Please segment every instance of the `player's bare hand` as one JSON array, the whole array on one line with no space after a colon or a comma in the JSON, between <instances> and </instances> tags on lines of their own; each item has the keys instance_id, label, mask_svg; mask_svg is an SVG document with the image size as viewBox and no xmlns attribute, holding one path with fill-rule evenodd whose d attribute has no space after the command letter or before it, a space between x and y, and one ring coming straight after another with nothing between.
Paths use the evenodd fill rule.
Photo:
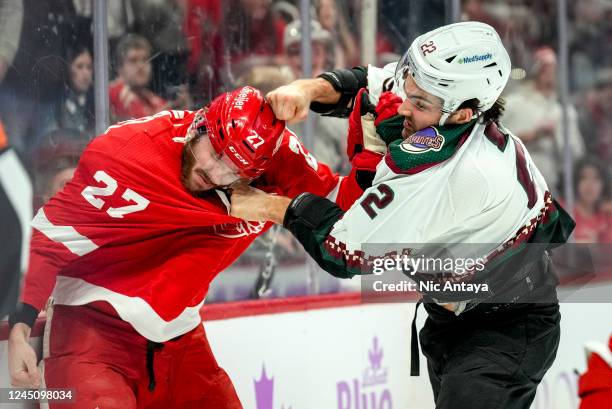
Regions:
<instances>
[{"instance_id":1,"label":"player's bare hand","mask_svg":"<svg viewBox=\"0 0 612 409\"><path fill-rule=\"evenodd\" d=\"M38 388L41 384L41 375L37 367L37 358L36 353L28 342L29 329L23 324L18 323L13 327L9 336L8 345L8 356L9 372L11 383L15 387Z\"/></svg>"},{"instance_id":2,"label":"player's bare hand","mask_svg":"<svg viewBox=\"0 0 612 409\"><path fill-rule=\"evenodd\" d=\"M291 200L287 198L267 193L261 190L251 187L244 183L240 183L231 186L231 203L230 214L235 217L251 221L271 221L282 225L285 212Z\"/></svg>"},{"instance_id":3,"label":"player's bare hand","mask_svg":"<svg viewBox=\"0 0 612 409\"><path fill-rule=\"evenodd\" d=\"M294 82L288 85L282 86L268 93L266 98L271 105L277 118L292 123L303 121L307 116L311 101L309 93L297 83Z\"/></svg>"},{"instance_id":4,"label":"player's bare hand","mask_svg":"<svg viewBox=\"0 0 612 409\"><path fill-rule=\"evenodd\" d=\"M251 221L266 221L264 209L267 206L268 194L258 189L254 188L243 182L232 185L230 188L231 190L231 208L230 213L232 216Z\"/></svg>"}]
</instances>

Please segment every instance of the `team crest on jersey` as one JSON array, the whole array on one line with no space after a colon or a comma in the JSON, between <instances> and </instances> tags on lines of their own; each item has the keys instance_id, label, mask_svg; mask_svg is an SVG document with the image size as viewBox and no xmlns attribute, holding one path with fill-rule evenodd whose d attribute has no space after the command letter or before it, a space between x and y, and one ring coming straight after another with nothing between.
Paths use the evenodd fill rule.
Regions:
<instances>
[{"instance_id":1,"label":"team crest on jersey","mask_svg":"<svg viewBox=\"0 0 612 409\"><path fill-rule=\"evenodd\" d=\"M265 226L265 222L246 221L242 221L238 223L226 223L219 225L214 225L214 230L217 235L228 238L238 238L261 233Z\"/></svg>"},{"instance_id":2,"label":"team crest on jersey","mask_svg":"<svg viewBox=\"0 0 612 409\"><path fill-rule=\"evenodd\" d=\"M427 152L432 150L437 152L441 150L445 141L444 136L440 135L435 127L427 127L411 135L400 144L400 148L407 153L416 153L418 154Z\"/></svg>"}]
</instances>

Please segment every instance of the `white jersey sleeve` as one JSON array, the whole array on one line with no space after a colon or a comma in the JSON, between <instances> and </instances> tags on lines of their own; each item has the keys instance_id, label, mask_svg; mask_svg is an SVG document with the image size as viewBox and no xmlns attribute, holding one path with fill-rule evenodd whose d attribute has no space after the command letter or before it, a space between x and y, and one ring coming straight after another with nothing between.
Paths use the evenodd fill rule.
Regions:
<instances>
[{"instance_id":1,"label":"white jersey sleeve","mask_svg":"<svg viewBox=\"0 0 612 409\"><path fill-rule=\"evenodd\" d=\"M369 65L367 69L368 75L368 92L370 97L370 101L375 105L378 105L379 96L386 91L392 91L397 86L393 80L397 63L390 63L381 68Z\"/></svg>"}]
</instances>

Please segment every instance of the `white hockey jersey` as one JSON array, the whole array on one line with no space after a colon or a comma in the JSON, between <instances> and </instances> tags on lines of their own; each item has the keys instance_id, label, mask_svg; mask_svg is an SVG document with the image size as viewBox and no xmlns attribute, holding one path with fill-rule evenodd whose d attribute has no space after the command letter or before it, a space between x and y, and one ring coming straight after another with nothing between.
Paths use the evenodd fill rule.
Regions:
<instances>
[{"instance_id":1,"label":"white hockey jersey","mask_svg":"<svg viewBox=\"0 0 612 409\"><path fill-rule=\"evenodd\" d=\"M497 246L510 240L539 217L546 205L547 185L520 140L505 130L498 130L495 124L484 125L479 123L445 128L451 131L441 133L438 128L432 127L419 131L405 140L392 142L385 158L378 166L373 184L333 227L330 235L343 244L347 252L362 251L364 243L413 244L438 243L489 243L492 247L486 253L492 252Z\"/></svg>"},{"instance_id":2,"label":"white hockey jersey","mask_svg":"<svg viewBox=\"0 0 612 409\"><path fill-rule=\"evenodd\" d=\"M463 125L427 128L404 140L391 143L384 160L378 165L373 185L334 226L331 233L349 251L363 251L363 243L402 243L406 244L443 243L490 243L492 248L483 250L493 251L495 246L510 240L522 229L538 217L545 206L546 182L534 164L521 141L505 129L498 129L497 124L472 123ZM368 90L371 102L376 106L380 94L398 86L393 80L396 62L381 68L368 65Z\"/></svg>"},{"instance_id":3,"label":"white hockey jersey","mask_svg":"<svg viewBox=\"0 0 612 409\"><path fill-rule=\"evenodd\" d=\"M323 203L317 222L289 225L291 230L321 267L332 274L344 278L375 272L372 267L378 260L408 254L435 257L442 251L456 259L480 259L485 268L481 275L472 271L450 279L465 282L491 279L491 284L510 283L514 273L519 274L522 267L542 256L542 252L564 243L573 229L574 222L551 197L547 184L520 140L496 121L484 123L477 118L465 124L427 127L402 140L400 132L402 117L395 117L381 122L376 128L377 134L389 141L384 159L378 164L373 182L345 213L333 208L325 209ZM382 69L368 66L368 90L371 103L376 104L381 94L399 85L393 82L394 68L392 64ZM387 120L386 131L380 127ZM390 139L396 131L398 139ZM458 302L464 298L452 298ZM444 274L437 278L446 279Z\"/></svg>"}]
</instances>

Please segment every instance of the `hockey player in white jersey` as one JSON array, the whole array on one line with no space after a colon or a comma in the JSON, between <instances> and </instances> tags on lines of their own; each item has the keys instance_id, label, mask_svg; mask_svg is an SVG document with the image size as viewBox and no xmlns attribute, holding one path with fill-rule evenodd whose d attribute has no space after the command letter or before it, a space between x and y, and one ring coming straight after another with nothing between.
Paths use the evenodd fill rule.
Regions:
<instances>
[{"instance_id":1,"label":"hockey player in white jersey","mask_svg":"<svg viewBox=\"0 0 612 409\"><path fill-rule=\"evenodd\" d=\"M334 203L311 194L302 194L293 200L267 194L245 186L237 187L232 195L232 214L248 220L272 220L288 228L323 269L342 278L371 272L372 261L381 256L372 244L387 243L402 251L402 245L445 243L446 248L475 243L486 268L459 277L414 275L415 281L450 280L472 284L487 284L487 290L479 293L433 291L422 294L429 317L420 335L437 409L458 409L529 408L538 384L554 360L560 336L556 280L547 251L565 242L574 227L573 221L551 196L546 183L521 142L499 122L504 107L500 96L508 80L511 67L509 56L494 28L482 23L464 22L438 28L415 39L401 61L380 69L373 66L331 71L311 80L299 80L268 95L278 117L289 120L302 119L309 108L329 115L346 116L353 107L361 115L362 135L357 150L380 152L381 158L371 185L346 213L341 211ZM403 98L396 115L379 122L375 119L390 91ZM418 360L413 356L412 373L418 373ZM418 346L413 335L413 353Z\"/></svg>"}]
</instances>

